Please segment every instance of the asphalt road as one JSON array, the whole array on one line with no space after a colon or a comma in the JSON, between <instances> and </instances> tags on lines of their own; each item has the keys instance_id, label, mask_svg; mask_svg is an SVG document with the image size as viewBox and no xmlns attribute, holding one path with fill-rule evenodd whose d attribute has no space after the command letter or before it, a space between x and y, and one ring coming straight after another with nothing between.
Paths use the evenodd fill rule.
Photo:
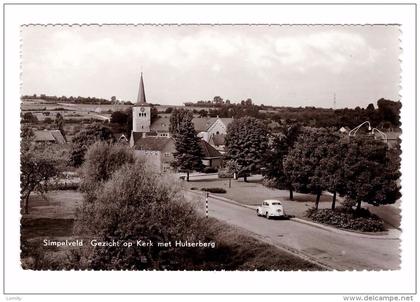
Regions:
<instances>
[{"instance_id":1,"label":"asphalt road","mask_svg":"<svg viewBox=\"0 0 420 302\"><path fill-rule=\"evenodd\" d=\"M331 269L342 270L392 270L399 269L400 261L399 253L400 239L376 238L367 238L351 234L333 232L290 220L268 220L262 217L258 217L253 210L212 198L209 198L209 215L223 221L250 231L254 237L279 247L300 255L304 258L310 259ZM191 199L199 199L200 209L204 209L204 199L191 192L186 192L186 198Z\"/></svg>"}]
</instances>

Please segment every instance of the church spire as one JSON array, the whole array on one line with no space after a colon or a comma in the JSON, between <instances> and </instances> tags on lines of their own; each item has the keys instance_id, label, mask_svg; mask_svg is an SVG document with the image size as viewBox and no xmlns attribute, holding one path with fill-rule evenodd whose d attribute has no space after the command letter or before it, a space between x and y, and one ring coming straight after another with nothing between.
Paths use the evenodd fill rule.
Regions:
<instances>
[{"instance_id":1,"label":"church spire","mask_svg":"<svg viewBox=\"0 0 420 302\"><path fill-rule=\"evenodd\" d=\"M143 73L141 71L141 77L140 79L139 88L137 100L137 104L146 104L146 99L144 87L143 77Z\"/></svg>"}]
</instances>

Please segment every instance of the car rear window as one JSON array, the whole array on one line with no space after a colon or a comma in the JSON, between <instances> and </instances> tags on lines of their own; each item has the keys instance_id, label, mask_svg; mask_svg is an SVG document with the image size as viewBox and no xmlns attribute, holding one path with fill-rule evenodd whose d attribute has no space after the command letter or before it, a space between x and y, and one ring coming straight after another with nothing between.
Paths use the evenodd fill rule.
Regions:
<instances>
[{"instance_id":1,"label":"car rear window","mask_svg":"<svg viewBox=\"0 0 420 302\"><path fill-rule=\"evenodd\" d=\"M279 202L273 202L272 205L281 205L281 203Z\"/></svg>"}]
</instances>

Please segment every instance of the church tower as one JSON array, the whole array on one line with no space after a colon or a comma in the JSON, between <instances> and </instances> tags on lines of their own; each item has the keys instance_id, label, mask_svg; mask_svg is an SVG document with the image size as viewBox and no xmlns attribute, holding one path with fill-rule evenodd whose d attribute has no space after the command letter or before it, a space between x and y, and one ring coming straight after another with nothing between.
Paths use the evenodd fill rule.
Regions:
<instances>
[{"instance_id":1,"label":"church tower","mask_svg":"<svg viewBox=\"0 0 420 302\"><path fill-rule=\"evenodd\" d=\"M137 132L138 133L142 133L142 137L146 137L146 133L150 133L151 117L151 107L146 101L143 78L142 72L141 75L138 94L137 101L133 108L133 133Z\"/></svg>"}]
</instances>

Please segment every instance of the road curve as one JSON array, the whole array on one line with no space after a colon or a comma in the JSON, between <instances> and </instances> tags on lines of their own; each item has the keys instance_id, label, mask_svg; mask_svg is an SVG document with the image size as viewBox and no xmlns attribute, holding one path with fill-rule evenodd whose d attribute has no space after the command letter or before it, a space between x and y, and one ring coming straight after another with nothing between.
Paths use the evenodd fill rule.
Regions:
<instances>
[{"instance_id":1,"label":"road curve","mask_svg":"<svg viewBox=\"0 0 420 302\"><path fill-rule=\"evenodd\" d=\"M285 220L269 220L257 216L253 210L209 197L209 215L220 220L247 230L252 233L254 237L284 249L300 254L328 267L338 270L394 270L399 269L400 263L400 239L379 238L364 238L333 232L297 222ZM204 198L192 192L185 191L186 199L198 201L200 209L204 209Z\"/></svg>"}]
</instances>

